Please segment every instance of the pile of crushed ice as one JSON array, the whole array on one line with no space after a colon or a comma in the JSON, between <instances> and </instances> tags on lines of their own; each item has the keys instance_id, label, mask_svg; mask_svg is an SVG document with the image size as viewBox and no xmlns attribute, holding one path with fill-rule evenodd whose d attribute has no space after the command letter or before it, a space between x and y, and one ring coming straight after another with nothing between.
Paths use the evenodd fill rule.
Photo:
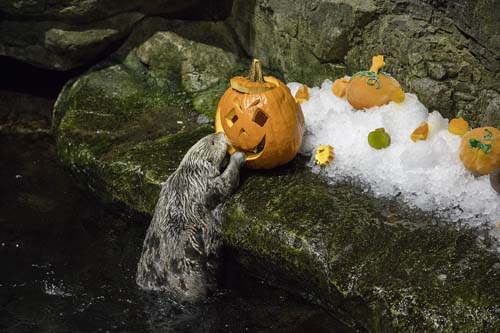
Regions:
<instances>
[{"instance_id":1,"label":"pile of crushed ice","mask_svg":"<svg viewBox=\"0 0 500 333\"><path fill-rule=\"evenodd\" d=\"M305 117L306 129L302 152L314 156L315 149L321 144L327 144L334 147L335 160L325 170L328 177L334 182L348 178L359 180L377 196L400 197L411 206L427 211L432 211L454 221L463 221L475 225L486 222L492 226L500 222L500 196L491 188L488 176L476 177L465 169L459 158L459 147L461 138L448 132L448 119L444 119L437 111L430 113L414 94L407 93L404 102L400 104L392 103L363 112L354 110L346 100L332 95L332 81L326 80L321 87L309 88L310 99L301 105ZM368 133L382 126L391 137L391 145L385 149L377 150L369 146L367 140ZM430 129L428 140L413 142L410 138L411 133L424 121L428 122ZM301 84L289 82L288 86L294 96Z\"/></svg>"}]
</instances>

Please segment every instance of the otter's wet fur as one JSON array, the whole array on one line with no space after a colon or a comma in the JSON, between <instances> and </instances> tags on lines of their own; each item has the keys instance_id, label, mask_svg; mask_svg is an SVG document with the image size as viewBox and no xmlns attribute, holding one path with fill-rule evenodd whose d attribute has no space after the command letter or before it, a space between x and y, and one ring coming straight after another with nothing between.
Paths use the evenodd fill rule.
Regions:
<instances>
[{"instance_id":1,"label":"otter's wet fur","mask_svg":"<svg viewBox=\"0 0 500 333\"><path fill-rule=\"evenodd\" d=\"M195 301L203 298L216 289L216 277L222 240L222 204L237 187L239 180L239 171L245 160L244 154L239 152L232 155L226 169L221 173L228 146L227 139L223 133L207 135L196 143L185 155L178 168L167 180L162 187L152 220L146 234L136 276L136 282L141 288L150 290L167 291L180 300Z\"/></svg>"}]
</instances>

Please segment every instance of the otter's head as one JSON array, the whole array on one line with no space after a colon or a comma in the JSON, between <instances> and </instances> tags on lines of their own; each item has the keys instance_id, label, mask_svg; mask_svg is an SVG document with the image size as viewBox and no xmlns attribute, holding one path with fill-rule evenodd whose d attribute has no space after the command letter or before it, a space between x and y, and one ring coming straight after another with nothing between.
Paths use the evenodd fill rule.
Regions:
<instances>
[{"instance_id":1,"label":"otter's head","mask_svg":"<svg viewBox=\"0 0 500 333\"><path fill-rule=\"evenodd\" d=\"M228 148L228 142L224 133L221 132L208 135L201 139L194 145L190 149L186 154L181 162L181 165L200 165L207 162L213 166L218 170L224 162L225 160Z\"/></svg>"}]
</instances>

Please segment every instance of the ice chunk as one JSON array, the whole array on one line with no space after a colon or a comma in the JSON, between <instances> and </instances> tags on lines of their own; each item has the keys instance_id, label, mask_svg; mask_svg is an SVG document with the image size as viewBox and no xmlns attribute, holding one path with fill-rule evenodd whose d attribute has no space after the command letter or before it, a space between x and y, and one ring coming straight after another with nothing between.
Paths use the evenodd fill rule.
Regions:
<instances>
[{"instance_id":1,"label":"ice chunk","mask_svg":"<svg viewBox=\"0 0 500 333\"><path fill-rule=\"evenodd\" d=\"M447 130L448 126L448 119L442 117L442 115L437 111L433 111L433 112L429 114L427 122L429 123L430 136L435 135L440 131Z\"/></svg>"},{"instance_id":2,"label":"ice chunk","mask_svg":"<svg viewBox=\"0 0 500 333\"><path fill-rule=\"evenodd\" d=\"M461 137L447 132L448 122L438 111L429 112L416 96L408 93L403 104L391 103L364 111L354 110L345 99L334 96L332 92L332 81L326 79L320 87L309 87L310 99L301 105L305 117L306 131L301 152L312 155L319 145L332 145L335 149L335 161L325 168L325 173L334 182L348 178L356 178L376 195L393 197L400 193L402 198L412 206L428 211L435 211L454 221L462 220L475 226L486 222L495 227L500 220L500 195L492 189L487 176L476 177L464 168L458 156ZM368 145L367 137L370 132L382 126L391 137L391 144L388 148L380 150L374 149ZM410 139L411 133L423 122L427 122L430 128L427 140L414 142ZM301 83L289 83L292 94L300 87Z\"/></svg>"}]
</instances>

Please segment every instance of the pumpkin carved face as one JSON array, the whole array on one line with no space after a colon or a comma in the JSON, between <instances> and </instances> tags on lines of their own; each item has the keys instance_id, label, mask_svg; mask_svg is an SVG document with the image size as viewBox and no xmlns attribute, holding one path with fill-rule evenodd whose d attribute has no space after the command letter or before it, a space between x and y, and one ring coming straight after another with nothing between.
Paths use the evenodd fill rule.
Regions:
<instances>
[{"instance_id":1,"label":"pumpkin carved face","mask_svg":"<svg viewBox=\"0 0 500 333\"><path fill-rule=\"evenodd\" d=\"M220 99L217 110L215 123L216 131L224 131L233 148L229 150L231 154L235 150L243 151L247 154L246 167L257 169L269 169L286 163L293 159L300 148L304 131L304 120L300 105L296 102L289 89L282 81L270 76L263 77L259 60L254 60L249 78L235 77L231 79L231 86Z\"/></svg>"}]
</instances>

